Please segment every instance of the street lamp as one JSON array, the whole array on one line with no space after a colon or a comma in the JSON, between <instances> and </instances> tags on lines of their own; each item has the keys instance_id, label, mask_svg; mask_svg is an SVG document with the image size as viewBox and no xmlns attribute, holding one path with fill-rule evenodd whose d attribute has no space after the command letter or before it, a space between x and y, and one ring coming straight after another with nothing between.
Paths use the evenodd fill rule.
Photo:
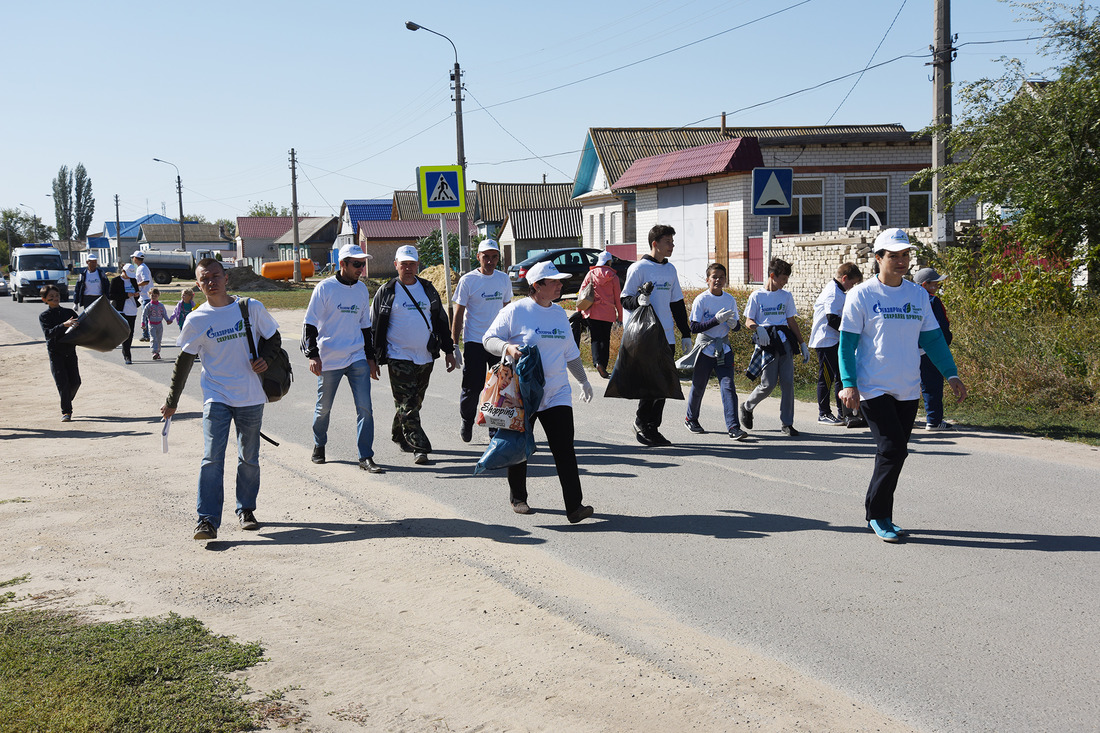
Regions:
<instances>
[{"instance_id":1,"label":"street lamp","mask_svg":"<svg viewBox=\"0 0 1100 733\"><path fill-rule=\"evenodd\" d=\"M154 161L164 163L170 165L177 170L177 187L179 206L180 250L186 250L184 228L184 213L182 201L182 183L178 167L171 162L156 158L153 158Z\"/></svg>"},{"instance_id":2,"label":"street lamp","mask_svg":"<svg viewBox=\"0 0 1100 733\"><path fill-rule=\"evenodd\" d=\"M411 31L423 30L443 38L451 44L455 54L455 61L452 76L455 91L456 113L457 163L463 169L463 185L465 185L466 162L464 152L464 142L462 116L462 90L461 71L458 58L457 49L449 37L411 21L407 21L404 26ZM468 226L468 215L466 211L462 211L459 215L460 259L460 270L463 274L469 270L470 254L470 248ZM445 249L448 244L444 241L442 245Z\"/></svg>"},{"instance_id":3,"label":"street lamp","mask_svg":"<svg viewBox=\"0 0 1100 733\"><path fill-rule=\"evenodd\" d=\"M22 207L31 208L33 216L32 219L32 232L31 236L32 244L37 238L37 229L38 223L36 211L34 207L21 203L17 204Z\"/></svg>"}]
</instances>

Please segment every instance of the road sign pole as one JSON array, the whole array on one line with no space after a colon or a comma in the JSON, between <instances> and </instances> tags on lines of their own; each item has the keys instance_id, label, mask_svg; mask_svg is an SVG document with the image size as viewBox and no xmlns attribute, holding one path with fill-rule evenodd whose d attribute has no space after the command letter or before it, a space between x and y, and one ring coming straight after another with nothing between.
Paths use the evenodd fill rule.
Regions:
<instances>
[{"instance_id":1,"label":"road sign pole","mask_svg":"<svg viewBox=\"0 0 1100 733\"><path fill-rule=\"evenodd\" d=\"M440 214L440 230L441 236L442 258L445 271L444 276L445 291L447 299L447 304L448 318L449 322L453 321L453 308L451 300L451 287L450 276L451 272L449 260L449 247L445 215Z\"/></svg>"},{"instance_id":2,"label":"road sign pole","mask_svg":"<svg viewBox=\"0 0 1100 733\"><path fill-rule=\"evenodd\" d=\"M767 277L768 267L771 259L773 230L772 225L773 217L767 215L767 227L764 239L764 251L763 256L764 260L763 265L764 281L767 282Z\"/></svg>"}]
</instances>

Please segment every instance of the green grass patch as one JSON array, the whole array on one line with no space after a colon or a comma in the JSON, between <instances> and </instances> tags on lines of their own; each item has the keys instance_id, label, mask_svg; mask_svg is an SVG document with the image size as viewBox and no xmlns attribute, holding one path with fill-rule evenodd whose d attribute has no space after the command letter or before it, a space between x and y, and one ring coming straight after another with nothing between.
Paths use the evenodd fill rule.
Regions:
<instances>
[{"instance_id":1,"label":"green grass patch","mask_svg":"<svg viewBox=\"0 0 1100 733\"><path fill-rule=\"evenodd\" d=\"M199 620L171 614L163 618L91 624L72 614L37 609L0 612L0 731L6 733L108 731L143 733L154 731L240 731L256 729L255 705L241 698L247 690L246 683L229 678L229 673L248 668L263 659L259 644L244 644L210 633Z\"/></svg>"}]
</instances>

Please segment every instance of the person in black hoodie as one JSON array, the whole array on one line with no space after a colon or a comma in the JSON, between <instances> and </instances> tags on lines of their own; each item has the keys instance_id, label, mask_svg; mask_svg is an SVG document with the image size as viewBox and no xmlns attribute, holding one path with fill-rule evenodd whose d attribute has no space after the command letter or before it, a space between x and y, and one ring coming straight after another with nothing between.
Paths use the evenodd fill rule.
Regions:
<instances>
[{"instance_id":1,"label":"person in black hoodie","mask_svg":"<svg viewBox=\"0 0 1100 733\"><path fill-rule=\"evenodd\" d=\"M133 277L130 266L124 266L120 271L118 276L113 279L110 286L109 297L114 308L121 313L129 325L129 333L126 339L122 344L123 355L125 364L132 364L131 348L138 309L139 288L137 282Z\"/></svg>"},{"instance_id":2,"label":"person in black hoodie","mask_svg":"<svg viewBox=\"0 0 1100 733\"><path fill-rule=\"evenodd\" d=\"M41 298L48 307L39 317L39 322L45 336L51 369L60 397L62 421L67 422L71 420L73 409L72 402L81 384L75 345L61 343L60 339L66 332L68 328L77 324L78 320L76 311L59 306L61 301L59 288L53 284L42 287Z\"/></svg>"}]
</instances>

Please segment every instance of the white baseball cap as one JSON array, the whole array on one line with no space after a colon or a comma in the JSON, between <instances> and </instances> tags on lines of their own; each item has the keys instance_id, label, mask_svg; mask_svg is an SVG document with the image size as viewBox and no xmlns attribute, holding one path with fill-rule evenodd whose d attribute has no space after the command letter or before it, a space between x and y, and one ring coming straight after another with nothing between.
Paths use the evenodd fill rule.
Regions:
<instances>
[{"instance_id":1,"label":"white baseball cap","mask_svg":"<svg viewBox=\"0 0 1100 733\"><path fill-rule=\"evenodd\" d=\"M485 239L479 244L477 252L480 253L487 251L494 251L499 252L499 247L497 241L490 239Z\"/></svg>"},{"instance_id":2,"label":"white baseball cap","mask_svg":"<svg viewBox=\"0 0 1100 733\"><path fill-rule=\"evenodd\" d=\"M350 243L341 246L338 257L338 261L342 261L346 259L371 259L372 257L364 252L358 244Z\"/></svg>"},{"instance_id":3,"label":"white baseball cap","mask_svg":"<svg viewBox=\"0 0 1100 733\"><path fill-rule=\"evenodd\" d=\"M525 278L530 285L545 279L552 279L561 280L568 279L570 275L559 271L553 263L547 260L539 262L527 270Z\"/></svg>"},{"instance_id":4,"label":"white baseball cap","mask_svg":"<svg viewBox=\"0 0 1100 733\"><path fill-rule=\"evenodd\" d=\"M604 251L599 256L597 260L597 265L603 266L608 264L612 262L613 256L610 252Z\"/></svg>"},{"instance_id":5,"label":"white baseball cap","mask_svg":"<svg viewBox=\"0 0 1100 733\"><path fill-rule=\"evenodd\" d=\"M88 261L98 261L98 257L94 254L89 254L86 259Z\"/></svg>"},{"instance_id":6,"label":"white baseball cap","mask_svg":"<svg viewBox=\"0 0 1100 733\"><path fill-rule=\"evenodd\" d=\"M395 261L400 262L409 261L418 262L419 260L418 251L414 245L405 245L398 248L395 257Z\"/></svg>"},{"instance_id":7,"label":"white baseball cap","mask_svg":"<svg viewBox=\"0 0 1100 733\"><path fill-rule=\"evenodd\" d=\"M875 239L873 247L873 252L878 252L884 250L892 252L900 252L910 249L912 245L906 232L899 228L889 228L880 233Z\"/></svg>"},{"instance_id":8,"label":"white baseball cap","mask_svg":"<svg viewBox=\"0 0 1100 733\"><path fill-rule=\"evenodd\" d=\"M145 255L142 251L139 250L132 253L131 258L133 258L144 259Z\"/></svg>"}]
</instances>

